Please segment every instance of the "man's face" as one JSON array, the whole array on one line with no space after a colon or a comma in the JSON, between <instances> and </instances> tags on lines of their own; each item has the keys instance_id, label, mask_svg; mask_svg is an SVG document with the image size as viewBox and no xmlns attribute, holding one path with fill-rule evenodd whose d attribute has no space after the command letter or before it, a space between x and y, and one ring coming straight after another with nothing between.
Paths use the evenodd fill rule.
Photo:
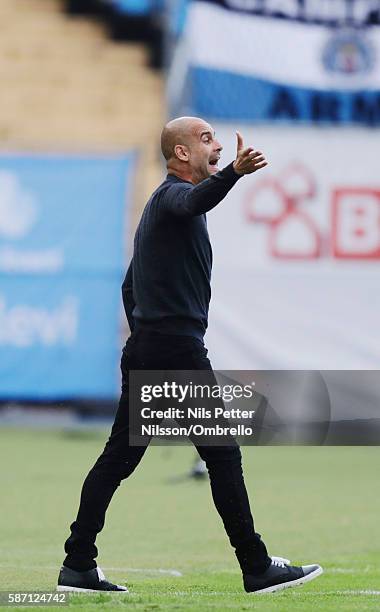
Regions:
<instances>
[{"instance_id":1,"label":"man's face","mask_svg":"<svg viewBox=\"0 0 380 612\"><path fill-rule=\"evenodd\" d=\"M189 156L189 163L192 171L194 183L198 183L219 171L218 162L220 158L220 153L223 148L215 136L215 132L209 124L203 121L195 122L191 130L188 144Z\"/></svg>"}]
</instances>

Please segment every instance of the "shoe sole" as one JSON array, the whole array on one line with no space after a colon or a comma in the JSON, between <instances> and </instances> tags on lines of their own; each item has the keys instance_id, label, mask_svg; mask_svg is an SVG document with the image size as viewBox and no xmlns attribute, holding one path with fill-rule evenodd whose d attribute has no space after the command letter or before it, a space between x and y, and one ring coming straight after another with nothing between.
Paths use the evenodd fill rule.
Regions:
<instances>
[{"instance_id":1,"label":"shoe sole","mask_svg":"<svg viewBox=\"0 0 380 612\"><path fill-rule=\"evenodd\" d=\"M59 592L63 592L86 593L93 593L100 594L98 593L112 594L121 594L125 595L129 594L129 590L114 591L110 591L90 589L81 588L77 587L69 586L58 585L56 589Z\"/></svg>"},{"instance_id":2,"label":"shoe sole","mask_svg":"<svg viewBox=\"0 0 380 612\"><path fill-rule=\"evenodd\" d=\"M253 595L267 593L271 593L296 586L302 585L314 579L323 574L323 567L317 567L319 568L304 577L291 581L290 581L255 591L249 592L248 595Z\"/></svg>"}]
</instances>

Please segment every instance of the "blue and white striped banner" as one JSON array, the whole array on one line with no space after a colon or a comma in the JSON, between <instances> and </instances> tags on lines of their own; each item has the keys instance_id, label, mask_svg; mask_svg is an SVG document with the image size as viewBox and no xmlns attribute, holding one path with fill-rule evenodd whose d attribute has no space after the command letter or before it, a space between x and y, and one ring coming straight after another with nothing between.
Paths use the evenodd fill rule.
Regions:
<instances>
[{"instance_id":1,"label":"blue and white striped banner","mask_svg":"<svg viewBox=\"0 0 380 612\"><path fill-rule=\"evenodd\" d=\"M194 0L189 7L184 43L177 49L182 59L173 61L173 72L186 74L181 94L172 87L171 96L180 100L186 100L185 110L215 119L235 119L261 122L274 121L289 121L338 124L353 123L372 125L380 125L380 2L365 0L321 0L317 3L304 0L271 1L267 0ZM171 82L178 85L179 80L172 74Z\"/></svg>"}]
</instances>

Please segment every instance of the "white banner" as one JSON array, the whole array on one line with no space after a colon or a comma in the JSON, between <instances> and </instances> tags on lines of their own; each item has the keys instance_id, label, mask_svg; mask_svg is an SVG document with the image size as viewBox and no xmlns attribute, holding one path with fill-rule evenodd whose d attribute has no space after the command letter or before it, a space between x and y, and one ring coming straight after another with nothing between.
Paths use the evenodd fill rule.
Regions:
<instances>
[{"instance_id":1,"label":"white banner","mask_svg":"<svg viewBox=\"0 0 380 612\"><path fill-rule=\"evenodd\" d=\"M197 66L264 79L275 83L317 89L362 90L378 90L380 86L380 62L376 61L380 54L380 46L379 27L366 28L358 32L343 28L332 30L324 24L305 23L256 15L249 15L204 2L193 2L190 7L187 32L191 46L191 64ZM221 35L227 36L228 44L221 44Z\"/></svg>"},{"instance_id":2,"label":"white banner","mask_svg":"<svg viewBox=\"0 0 380 612\"><path fill-rule=\"evenodd\" d=\"M378 170L379 134L365 129L333 129L261 127L241 129L245 142L265 152L270 164L264 171L241 179L222 203L208 214L209 231L214 250L213 291L207 340L214 368L313 369L378 369L380 362L380 340L379 323L380 301L379 279L380 265L380 176ZM225 165L236 156L236 137L231 127L215 125L217 136L224 146L221 165Z\"/></svg>"}]
</instances>

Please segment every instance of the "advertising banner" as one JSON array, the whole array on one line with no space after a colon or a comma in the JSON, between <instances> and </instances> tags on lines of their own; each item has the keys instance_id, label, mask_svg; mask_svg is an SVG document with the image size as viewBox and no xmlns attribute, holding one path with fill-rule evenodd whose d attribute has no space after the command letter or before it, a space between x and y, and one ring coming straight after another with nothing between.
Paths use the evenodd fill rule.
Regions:
<instances>
[{"instance_id":1,"label":"advertising banner","mask_svg":"<svg viewBox=\"0 0 380 612\"><path fill-rule=\"evenodd\" d=\"M125 239L128 230L126 215L131 206L131 190L134 159L133 154L113 157L0 156L0 398L44 399L114 397L118 391L119 334L120 320L120 288L125 266Z\"/></svg>"},{"instance_id":2,"label":"advertising banner","mask_svg":"<svg viewBox=\"0 0 380 612\"><path fill-rule=\"evenodd\" d=\"M244 0L194 0L189 6L184 38L178 46L169 83L169 94L175 114L196 114L222 120L236 119L259 122L310 122L320 124L342 124L346 123L376 125L380 123L380 11L377 2L361 0L302 1Z\"/></svg>"},{"instance_id":3,"label":"advertising banner","mask_svg":"<svg viewBox=\"0 0 380 612\"><path fill-rule=\"evenodd\" d=\"M214 252L213 291L207 340L212 362L216 368L301 369L378 369L380 361L380 338L378 328L380 301L378 282L380 267L380 182L377 165L378 133L365 129L324 129L257 126L253 128L240 127L246 145L252 145L266 154L270 165L264 170L241 179L221 204L208 214L208 225ZM221 167L236 157L236 136L231 128L215 124L217 139L224 145Z\"/></svg>"}]
</instances>

